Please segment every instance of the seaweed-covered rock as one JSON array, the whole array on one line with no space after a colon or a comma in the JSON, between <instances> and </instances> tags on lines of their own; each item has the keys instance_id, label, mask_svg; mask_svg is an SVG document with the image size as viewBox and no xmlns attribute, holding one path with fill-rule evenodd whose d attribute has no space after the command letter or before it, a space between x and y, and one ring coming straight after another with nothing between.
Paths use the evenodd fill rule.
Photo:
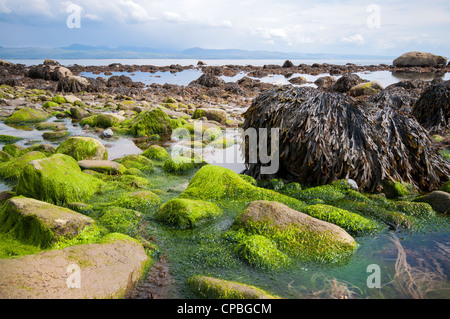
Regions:
<instances>
[{"instance_id":1,"label":"seaweed-covered rock","mask_svg":"<svg viewBox=\"0 0 450 319\"><path fill-rule=\"evenodd\" d=\"M376 191L381 189L383 180L399 181L412 184L423 190L430 190L443 184L448 178L450 167L448 163L444 162L433 148L427 133L411 116L397 112L390 108L369 112L350 97L337 93L320 91L309 88L286 88L267 90L259 95L244 114L245 121L242 129L279 128L279 164L278 176L282 177L288 175L302 184L317 185L329 184L335 180L352 178L362 190ZM261 162L251 163L249 157L250 141L246 140L245 149L247 168L245 173L257 179L261 179ZM271 149L269 133L267 149Z\"/></svg>"},{"instance_id":2,"label":"seaweed-covered rock","mask_svg":"<svg viewBox=\"0 0 450 319\"><path fill-rule=\"evenodd\" d=\"M202 298L215 299L278 299L278 297L270 294L267 292L256 287L240 283L204 276L196 275L189 278L187 281L188 286L197 294Z\"/></svg>"},{"instance_id":3,"label":"seaweed-covered rock","mask_svg":"<svg viewBox=\"0 0 450 319\"><path fill-rule=\"evenodd\" d=\"M1 232L4 233L12 232L17 239L26 243L45 248L50 246L57 241L63 239L70 239L74 237L87 227L94 224L94 220L88 217L68 209L57 206L30 198L19 196L7 200L5 205L0 209L0 218Z\"/></svg>"},{"instance_id":4,"label":"seaweed-covered rock","mask_svg":"<svg viewBox=\"0 0 450 319\"><path fill-rule=\"evenodd\" d=\"M420 98L416 102L412 110L412 114L422 126L426 128L430 133L435 132L444 131L450 129L450 80L427 87Z\"/></svg>"},{"instance_id":5,"label":"seaweed-covered rock","mask_svg":"<svg viewBox=\"0 0 450 319\"><path fill-rule=\"evenodd\" d=\"M372 82L365 83L361 83L356 85L349 90L349 95L354 96L371 95L375 94L384 89L382 85L377 81L370 81Z\"/></svg>"},{"instance_id":6,"label":"seaweed-covered rock","mask_svg":"<svg viewBox=\"0 0 450 319\"><path fill-rule=\"evenodd\" d=\"M169 156L169 155L165 148L162 147L158 145L151 145L149 148L144 151L141 155L146 157L150 159L161 160L166 160Z\"/></svg>"},{"instance_id":7,"label":"seaweed-covered rock","mask_svg":"<svg viewBox=\"0 0 450 319\"><path fill-rule=\"evenodd\" d=\"M435 211L442 214L446 214L450 213L450 194L446 192L442 191L433 191L431 192L415 199L414 202L420 202L429 204Z\"/></svg>"},{"instance_id":8,"label":"seaweed-covered rock","mask_svg":"<svg viewBox=\"0 0 450 319\"><path fill-rule=\"evenodd\" d=\"M237 200L249 202L256 200L274 200L285 204L295 209L302 209L305 205L302 201L286 196L272 190L257 187L241 178L238 174L229 169L213 165L208 164L199 169L192 179L184 192L180 194L180 198L196 199L203 200Z\"/></svg>"},{"instance_id":9,"label":"seaweed-covered rock","mask_svg":"<svg viewBox=\"0 0 450 319\"><path fill-rule=\"evenodd\" d=\"M39 122L47 120L47 119L51 116L44 111L30 108L31 107L26 107L15 111L9 117L5 119L5 123L7 124L24 123L32 123Z\"/></svg>"},{"instance_id":10,"label":"seaweed-covered rock","mask_svg":"<svg viewBox=\"0 0 450 319\"><path fill-rule=\"evenodd\" d=\"M28 151L23 146L16 144L7 144L2 147L2 151L16 158L26 153Z\"/></svg>"},{"instance_id":11,"label":"seaweed-covered rock","mask_svg":"<svg viewBox=\"0 0 450 319\"><path fill-rule=\"evenodd\" d=\"M115 201L114 201L113 205L130 209L144 213L146 213L152 210L160 204L161 200L158 195L157 195L151 191L138 191L136 192L126 193L122 195Z\"/></svg>"},{"instance_id":12,"label":"seaweed-covered rock","mask_svg":"<svg viewBox=\"0 0 450 319\"><path fill-rule=\"evenodd\" d=\"M77 161L71 157L63 154L55 154L50 157L32 161L27 164L22 171L17 184L16 191L17 195L22 195L55 204L59 205L74 202L82 202L91 198L99 189L103 185L102 181L90 175L82 173Z\"/></svg>"},{"instance_id":13,"label":"seaweed-covered rock","mask_svg":"<svg viewBox=\"0 0 450 319\"><path fill-rule=\"evenodd\" d=\"M112 206L107 208L100 216L99 221L102 226L106 227L109 231L121 233L132 236L136 231L136 227L141 219L142 217L139 213L133 210L121 207L116 207Z\"/></svg>"},{"instance_id":14,"label":"seaweed-covered rock","mask_svg":"<svg viewBox=\"0 0 450 319\"><path fill-rule=\"evenodd\" d=\"M43 64L38 65L30 67L30 68L27 74L30 78L47 80L58 81L62 79L67 76L71 76L73 75L71 71L65 67L60 65L58 62L51 60L45 60Z\"/></svg>"},{"instance_id":15,"label":"seaweed-covered rock","mask_svg":"<svg viewBox=\"0 0 450 319\"><path fill-rule=\"evenodd\" d=\"M196 227L200 222L214 218L220 215L222 211L216 204L205 201L185 199L183 198L175 198L161 206L156 216L156 219L178 228L189 228Z\"/></svg>"},{"instance_id":16,"label":"seaweed-covered rock","mask_svg":"<svg viewBox=\"0 0 450 319\"><path fill-rule=\"evenodd\" d=\"M204 117L205 117L209 120L215 121L221 123L221 124L225 124L227 117L226 111L221 109L215 108L197 108L193 115L193 119L198 119Z\"/></svg>"},{"instance_id":17,"label":"seaweed-covered rock","mask_svg":"<svg viewBox=\"0 0 450 319\"><path fill-rule=\"evenodd\" d=\"M6 162L0 164L0 177L6 180L17 180L22 172L25 166L30 162L34 160L45 158L46 156L45 154L37 151L32 151Z\"/></svg>"},{"instance_id":18,"label":"seaweed-covered rock","mask_svg":"<svg viewBox=\"0 0 450 319\"><path fill-rule=\"evenodd\" d=\"M59 80L57 88L57 91L64 92L68 92L77 93L85 91L88 91L90 84L89 80L84 77L78 76L69 75Z\"/></svg>"},{"instance_id":19,"label":"seaweed-covered rock","mask_svg":"<svg viewBox=\"0 0 450 319\"><path fill-rule=\"evenodd\" d=\"M148 173L152 172L153 168L153 162L149 159L148 158L138 154L131 154L119 159L114 160L116 161L125 167L129 169L133 169L131 168L137 169L143 172L148 172Z\"/></svg>"},{"instance_id":20,"label":"seaweed-covered rock","mask_svg":"<svg viewBox=\"0 0 450 319\"><path fill-rule=\"evenodd\" d=\"M368 81L362 79L356 74L348 73L339 78L331 87L331 90L342 93L346 93L347 92L352 88L359 84L363 83Z\"/></svg>"},{"instance_id":21,"label":"seaweed-covered rock","mask_svg":"<svg viewBox=\"0 0 450 319\"><path fill-rule=\"evenodd\" d=\"M132 119L129 123L129 130L131 134L138 137L149 136L156 134L165 135L170 134L172 130L170 118L162 109L158 107L148 111L140 113Z\"/></svg>"},{"instance_id":22,"label":"seaweed-covered rock","mask_svg":"<svg viewBox=\"0 0 450 319\"><path fill-rule=\"evenodd\" d=\"M82 170L92 170L101 173L103 173L111 175L119 175L125 173L126 169L124 166L118 163L113 161L103 160L82 160L77 162L79 163L78 164Z\"/></svg>"},{"instance_id":23,"label":"seaweed-covered rock","mask_svg":"<svg viewBox=\"0 0 450 319\"><path fill-rule=\"evenodd\" d=\"M88 137L70 137L60 144L55 152L71 156L77 161L86 160L107 160L108 154L106 147L102 143L96 139Z\"/></svg>"},{"instance_id":24,"label":"seaweed-covered rock","mask_svg":"<svg viewBox=\"0 0 450 319\"><path fill-rule=\"evenodd\" d=\"M357 246L355 240L344 230L338 226L312 217L308 215L292 209L287 206L277 202L271 201L254 201L249 204L236 218L233 223L233 228L242 229L248 234L258 234L263 235L274 240L281 251L285 251L289 254L307 260L334 262L338 261L352 253Z\"/></svg>"}]
</instances>

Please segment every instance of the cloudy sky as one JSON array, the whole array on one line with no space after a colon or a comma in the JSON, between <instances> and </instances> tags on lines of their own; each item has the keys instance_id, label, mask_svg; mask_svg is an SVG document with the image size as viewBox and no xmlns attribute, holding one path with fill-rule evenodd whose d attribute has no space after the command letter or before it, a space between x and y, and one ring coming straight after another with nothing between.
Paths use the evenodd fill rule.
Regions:
<instances>
[{"instance_id":1,"label":"cloudy sky","mask_svg":"<svg viewBox=\"0 0 450 319\"><path fill-rule=\"evenodd\" d=\"M313 53L346 53L395 55L414 50L431 52L450 57L450 0L409 1L393 0L348 0L344 1L330 0L323 1L305 0L142 0L73 0L69 1L45 0L0 0L0 45L8 47L30 46L51 47L67 46L73 43L114 47L123 46L136 46L166 49L185 49L193 47L216 49L235 48L239 49Z\"/></svg>"}]
</instances>

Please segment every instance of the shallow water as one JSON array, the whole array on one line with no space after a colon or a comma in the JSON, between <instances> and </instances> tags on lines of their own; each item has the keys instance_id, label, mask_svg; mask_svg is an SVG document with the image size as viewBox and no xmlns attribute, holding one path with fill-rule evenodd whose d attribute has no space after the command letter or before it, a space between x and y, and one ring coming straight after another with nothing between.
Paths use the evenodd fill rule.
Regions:
<instances>
[{"instance_id":1,"label":"shallow water","mask_svg":"<svg viewBox=\"0 0 450 319\"><path fill-rule=\"evenodd\" d=\"M159 72L153 73L137 71L132 73L126 72L112 72L112 75L98 74L94 74L91 72L83 72L79 75L92 78L101 77L108 78L114 75L124 75L129 77L134 81L141 82L147 85L153 84L153 83L162 85L167 83L168 84L182 85L186 86L191 82L197 79L203 74L201 70L185 70L176 73L166 72ZM372 72L360 72L354 73L362 78L370 81L377 80L385 87L398 82L406 80L421 79L421 80L430 81L436 78L444 80L450 80L450 73L440 76L430 73L406 73L386 71L376 71ZM289 82L289 79L300 76L306 79L308 83L293 86L309 86L316 87L314 81L321 77L331 75L327 73L316 75L298 73L294 73L291 77L287 78L283 75L270 75L261 78L249 77L261 81L261 82L279 85L294 85ZM232 77L222 76L220 77L227 82L235 82L248 75L244 72L241 72ZM338 79L342 76L333 76Z\"/></svg>"}]
</instances>

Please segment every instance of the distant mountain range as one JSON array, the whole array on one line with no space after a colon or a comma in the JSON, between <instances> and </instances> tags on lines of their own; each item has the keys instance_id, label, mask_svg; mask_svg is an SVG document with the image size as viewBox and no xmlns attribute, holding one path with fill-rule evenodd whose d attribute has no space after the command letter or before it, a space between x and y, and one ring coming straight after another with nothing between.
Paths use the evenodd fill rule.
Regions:
<instances>
[{"instance_id":1,"label":"distant mountain range","mask_svg":"<svg viewBox=\"0 0 450 319\"><path fill-rule=\"evenodd\" d=\"M285 52L265 51L259 50L255 51L235 49L207 49L196 47L181 51L152 48L148 47L122 46L115 48L111 48L107 46L92 46L80 44L73 44L67 47L51 48L30 47L14 48L4 47L0 46L0 59L172 59L273 59L379 59L387 60L395 58L391 56L367 55L345 54L328 54L322 53L318 54L291 52Z\"/></svg>"}]
</instances>

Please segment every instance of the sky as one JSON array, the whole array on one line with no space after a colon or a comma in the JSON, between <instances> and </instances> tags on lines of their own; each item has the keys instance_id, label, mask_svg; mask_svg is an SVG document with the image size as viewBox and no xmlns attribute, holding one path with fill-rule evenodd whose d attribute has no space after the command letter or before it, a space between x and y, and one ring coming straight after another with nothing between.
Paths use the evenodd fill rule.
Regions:
<instances>
[{"instance_id":1,"label":"sky","mask_svg":"<svg viewBox=\"0 0 450 319\"><path fill-rule=\"evenodd\" d=\"M165 50L181 50L189 48L263 50L284 52L397 55L410 51L424 51L450 57L450 0L409 1L393 0L349 0L345 1L329 0L324 1L302 0L157 0L73 0L69 1L43 0L0 0L0 45L6 47L63 47L75 43L90 45L103 45L111 47L127 46L159 48Z\"/></svg>"}]
</instances>

